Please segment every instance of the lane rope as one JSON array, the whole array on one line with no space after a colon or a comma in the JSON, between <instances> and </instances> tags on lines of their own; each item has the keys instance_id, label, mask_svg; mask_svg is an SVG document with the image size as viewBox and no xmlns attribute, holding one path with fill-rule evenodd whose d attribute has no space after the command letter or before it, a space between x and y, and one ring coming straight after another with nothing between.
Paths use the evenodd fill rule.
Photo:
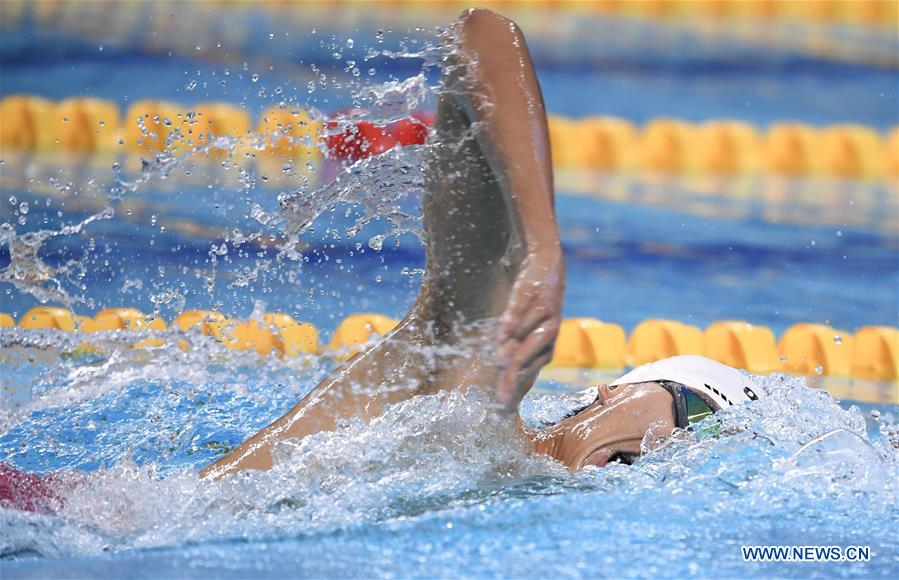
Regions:
<instances>
[{"instance_id":1,"label":"lane rope","mask_svg":"<svg viewBox=\"0 0 899 580\"><path fill-rule=\"evenodd\" d=\"M716 322L704 329L674 320L648 319L638 324L628 337L622 326L592 318L569 318L562 322L550 367L614 370L637 366L674 355L700 354L736 368L745 369L754 374L782 372L794 375L848 377L880 381L896 381L899 377L899 328L886 326L865 326L852 333L821 324L801 323L789 327L778 340L769 327L729 320ZM266 313L259 319L234 319L213 311L191 310L181 313L169 324L160 317L145 314L134 308L110 308L102 310L93 317L80 316L65 308L40 306L30 309L17 321L9 314L0 313L0 327L15 327L26 330L52 330L90 334L100 332L137 331L134 347L158 347L165 344L161 334L169 328L179 333L178 344L185 349L190 347L181 334L195 328L230 350L255 351L260 354L285 357L322 354L342 360L354 354L375 335L386 335L397 325L397 320L376 313L359 313L348 316L335 329L329 343L321 344L317 327L297 320L284 313Z\"/></svg>"},{"instance_id":2,"label":"lane rope","mask_svg":"<svg viewBox=\"0 0 899 580\"><path fill-rule=\"evenodd\" d=\"M353 122L330 120L324 123L298 107L270 107L253 123L247 110L230 103L200 103L189 109L170 102L147 100L131 104L123 118L114 102L92 98L73 98L54 102L32 95L12 95L0 101L0 153L8 162L15 152L60 152L83 155L141 155L204 150L192 157L220 161L234 147L231 159L237 163L262 157L319 163L322 157L350 162L394 148L424 143L433 117L417 112L406 118L380 127L366 120ZM842 124L820 127L791 122L776 123L763 130L740 120L711 120L697 124L671 118L657 118L641 126L620 118L599 116L576 119L551 114L549 124L553 161L557 169L579 168L602 171L668 175L752 175L813 176L857 180L899 180L899 125L884 133L864 125Z\"/></svg>"}]
</instances>

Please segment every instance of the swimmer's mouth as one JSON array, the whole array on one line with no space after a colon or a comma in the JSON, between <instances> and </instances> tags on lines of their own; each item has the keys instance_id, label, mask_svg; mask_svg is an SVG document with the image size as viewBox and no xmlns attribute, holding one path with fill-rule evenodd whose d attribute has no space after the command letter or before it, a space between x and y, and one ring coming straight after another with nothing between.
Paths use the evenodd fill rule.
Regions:
<instances>
[{"instance_id":1,"label":"swimmer's mouth","mask_svg":"<svg viewBox=\"0 0 899 580\"><path fill-rule=\"evenodd\" d=\"M619 463L627 465L632 465L639 456L639 453L612 450L605 447L601 447L590 453L582 463L580 467L588 466L589 465L601 468L611 463Z\"/></svg>"}]
</instances>

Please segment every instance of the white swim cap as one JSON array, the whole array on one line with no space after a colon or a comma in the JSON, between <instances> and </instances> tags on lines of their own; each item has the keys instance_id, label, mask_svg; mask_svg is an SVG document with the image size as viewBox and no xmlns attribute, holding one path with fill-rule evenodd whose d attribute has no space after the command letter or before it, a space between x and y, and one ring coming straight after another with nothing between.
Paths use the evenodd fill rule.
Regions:
<instances>
[{"instance_id":1,"label":"white swim cap","mask_svg":"<svg viewBox=\"0 0 899 580\"><path fill-rule=\"evenodd\" d=\"M682 384L712 405L717 406L716 411L746 401L753 401L766 395L762 389L739 371L713 360L701 356L691 355L682 355L661 360L638 367L608 385L610 386L655 381L669 381Z\"/></svg>"}]
</instances>

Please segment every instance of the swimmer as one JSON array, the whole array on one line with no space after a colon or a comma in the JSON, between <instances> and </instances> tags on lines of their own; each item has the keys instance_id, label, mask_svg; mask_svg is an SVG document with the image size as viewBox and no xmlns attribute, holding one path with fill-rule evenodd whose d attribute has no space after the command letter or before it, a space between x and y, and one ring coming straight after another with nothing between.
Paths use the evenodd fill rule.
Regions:
<instances>
[{"instance_id":1,"label":"swimmer","mask_svg":"<svg viewBox=\"0 0 899 580\"><path fill-rule=\"evenodd\" d=\"M454 45L443 65L442 86L426 170L423 221L427 236L426 269L417 301L396 328L367 350L346 361L284 415L200 472L202 477L216 478L249 469L266 470L273 466L273 448L279 440L301 438L316 432L336 429L340 420L354 416L369 419L379 415L388 404L447 389L494 388L499 406L513 421L519 404L533 384L541 367L548 363L560 324L564 277L564 261L555 217L552 168L544 103L524 37L514 22L483 9L467 10L451 28ZM702 357L677 357L635 369L609 385L596 387L593 402L555 425L541 429L520 428L534 443L535 451L554 457L572 469L636 457L648 431L661 438L696 419L740 401L755 399L757 389L739 372ZM427 353L462 351L469 356L434 356Z\"/></svg>"},{"instance_id":2,"label":"swimmer","mask_svg":"<svg viewBox=\"0 0 899 580\"><path fill-rule=\"evenodd\" d=\"M588 403L557 423L540 429L526 428L515 416L520 402L532 386L541 367L549 361L560 324L565 265L554 213L553 184L545 108L523 35L514 23L485 9L466 11L453 27L455 47L445 65L432 145L433 153L426 169L427 192L423 204L427 266L417 301L398 326L375 345L345 362L288 412L202 471L201 477L216 478L250 469L267 470L273 466L273 448L279 440L301 438L316 432L336 429L340 420L354 416L368 419L379 415L386 405L447 389L495 388L498 405L533 443L535 451L555 458L573 471L588 465L602 466L614 460L629 461L640 455L647 432L660 439L702 417L737 403L758 398L761 390L740 372L700 356L675 357L640 367L609 384L590 389ZM0 462L0 507L52 513L69 481L62 477L32 475ZM432 352L470 354L433 356Z\"/></svg>"}]
</instances>

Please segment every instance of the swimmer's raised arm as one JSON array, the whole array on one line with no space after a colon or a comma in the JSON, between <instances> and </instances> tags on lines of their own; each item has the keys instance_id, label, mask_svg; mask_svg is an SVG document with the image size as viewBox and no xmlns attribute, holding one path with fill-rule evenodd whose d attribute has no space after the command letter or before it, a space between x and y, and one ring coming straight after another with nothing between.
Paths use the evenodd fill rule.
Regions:
<instances>
[{"instance_id":1,"label":"swimmer's raised arm","mask_svg":"<svg viewBox=\"0 0 899 580\"><path fill-rule=\"evenodd\" d=\"M501 346L499 354L504 370L498 386L497 400L512 412L529 389L541 367L549 362L561 319L561 307L564 283L564 263L555 215L552 167L546 115L541 92L523 35L514 22L483 9L474 9L464 15L457 27L464 68L458 80L468 98L470 120L480 123L477 138L502 192L512 224L513 234L510 246L519 244L523 257L514 267L516 273L512 289L503 312L497 338Z\"/></svg>"},{"instance_id":2,"label":"swimmer's raised arm","mask_svg":"<svg viewBox=\"0 0 899 580\"><path fill-rule=\"evenodd\" d=\"M421 394L473 386L496 391L499 402L513 412L549 358L559 324L565 271L554 213L551 163L543 102L523 36L513 22L485 10L469 10L454 25L454 44L446 67L431 146L433 154L425 170L427 193L423 201L423 220L427 235L427 265L418 299L406 317L382 341L338 367L291 410L200 473L211 478L246 469L269 469L274 462L273 451L278 440L298 439L318 431L333 430L340 419L355 416L367 419L379 415L385 406Z\"/></svg>"}]
</instances>

